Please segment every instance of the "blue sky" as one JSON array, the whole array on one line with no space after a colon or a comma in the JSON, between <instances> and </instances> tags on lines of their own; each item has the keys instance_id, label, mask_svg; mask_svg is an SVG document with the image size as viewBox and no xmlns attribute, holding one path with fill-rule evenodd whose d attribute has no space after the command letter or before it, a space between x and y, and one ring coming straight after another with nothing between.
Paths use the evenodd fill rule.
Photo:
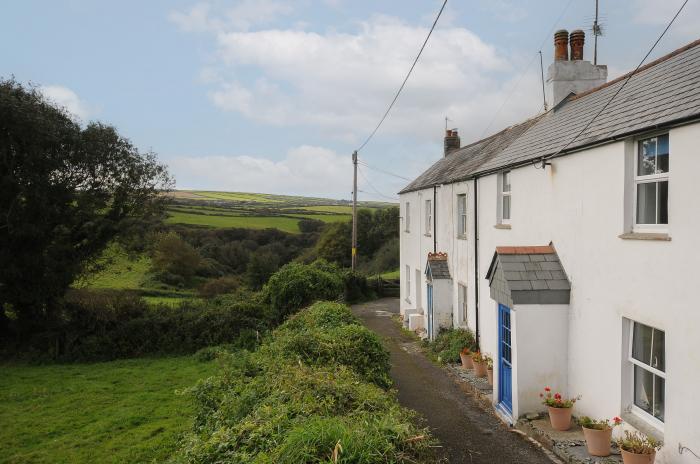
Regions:
<instances>
[{"instance_id":1,"label":"blue sky","mask_svg":"<svg viewBox=\"0 0 700 464\"><path fill-rule=\"evenodd\" d=\"M374 127L410 65L442 1L435 0L369 1L356 0L120 1L57 0L6 2L0 21L0 75L42 86L47 96L70 110L84 122L97 119L111 124L143 150L153 149L176 177L178 188L265 192L349 198L351 189L350 155ZM541 111L539 62L533 58L542 45L545 69L552 60L553 49L550 31L563 11L558 28L590 30L594 8L594 0L557 0L521 2L505 0L450 1L417 68L385 125L359 156L370 165L411 179L440 157L446 115L461 132L463 145ZM633 69L679 6L682 0L600 0L605 34L599 45L599 63L608 65L611 78ZM697 38L700 21L700 0L691 0L683 14L651 58L658 57ZM360 199L391 198L407 182L364 167L360 179ZM586 59L592 58L592 38L587 36Z\"/></svg>"}]
</instances>

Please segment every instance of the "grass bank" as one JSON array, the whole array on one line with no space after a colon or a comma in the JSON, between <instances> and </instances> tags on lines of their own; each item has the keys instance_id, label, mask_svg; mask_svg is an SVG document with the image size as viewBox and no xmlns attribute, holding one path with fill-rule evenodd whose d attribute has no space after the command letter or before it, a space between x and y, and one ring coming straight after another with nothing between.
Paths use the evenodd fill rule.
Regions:
<instances>
[{"instance_id":1,"label":"grass bank","mask_svg":"<svg viewBox=\"0 0 700 464\"><path fill-rule=\"evenodd\" d=\"M15 463L139 463L165 460L175 450L179 437L191 428L193 409L190 401L185 397L175 394L175 390L190 386L199 379L212 375L216 370L215 362L200 362L189 356L183 357L124 360L102 363L66 365L0 365L0 396L0 462Z\"/></svg>"}]
</instances>

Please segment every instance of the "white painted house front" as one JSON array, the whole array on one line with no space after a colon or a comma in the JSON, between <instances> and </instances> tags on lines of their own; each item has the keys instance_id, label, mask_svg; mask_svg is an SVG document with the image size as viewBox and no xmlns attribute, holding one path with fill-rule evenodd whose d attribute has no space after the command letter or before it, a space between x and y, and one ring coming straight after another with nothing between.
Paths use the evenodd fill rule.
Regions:
<instances>
[{"instance_id":1,"label":"white painted house front","mask_svg":"<svg viewBox=\"0 0 700 464\"><path fill-rule=\"evenodd\" d=\"M695 291L700 283L700 203L696 194L700 176L700 40L641 68L636 74L600 85L606 70L579 59L575 64L560 54L550 68L550 85L560 90L568 85L556 79L568 79L575 94L559 95L552 110L461 148L457 131L447 131L444 157L401 191L401 313L406 324L428 335L428 313L449 315L432 320L439 327L469 327L477 334L480 348L494 358L494 405L509 420L543 409L538 394L545 385L570 396L582 395L573 413L602 419L620 415L629 426L664 440L657 463L698 463L690 452L680 453L679 444L700 453L700 312ZM437 288L426 273L430 256L443 256L449 275ZM609 105L591 122L608 101Z\"/></svg>"}]
</instances>

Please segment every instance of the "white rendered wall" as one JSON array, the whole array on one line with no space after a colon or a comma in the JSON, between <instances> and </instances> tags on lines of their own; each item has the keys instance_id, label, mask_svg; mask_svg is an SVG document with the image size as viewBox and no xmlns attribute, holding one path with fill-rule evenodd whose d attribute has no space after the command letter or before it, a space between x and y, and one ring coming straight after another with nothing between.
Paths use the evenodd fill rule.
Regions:
<instances>
[{"instance_id":1,"label":"white rendered wall","mask_svg":"<svg viewBox=\"0 0 700 464\"><path fill-rule=\"evenodd\" d=\"M622 370L623 362L622 319L627 318L664 330L666 337L666 392L664 440L667 444L657 458L660 463L695 463L687 453L680 457L677 450L679 441L700 453L700 428L694 425L700 411L697 393L700 383L700 316L693 291L697 286L700 257L700 208L697 197L698 175L700 168L700 124L695 124L670 130L669 241L623 240L617 236L626 231L630 209L625 207L626 151L634 145L621 141L552 160L552 165L543 170L527 166L513 170L511 174L511 230L496 229L497 183L495 174L478 179L479 218L479 263L480 332L483 352L497 354L497 323L496 304L490 299L488 283L484 277L497 245L546 245L552 240L572 285L569 309L568 378L567 393L583 395L575 413L604 418L619 415L626 406L622 400ZM453 279L453 308L457 306L457 282L465 282L468 287L469 326L475 330L473 239L473 181L438 187L438 251L447 252ZM410 198L413 207L411 235L402 232L401 247L402 274L406 263L423 268L428 251L432 251L433 239L422 236L423 218L416 212L426 195L433 195L433 188L422 191L421 202L417 202L418 192L401 195L401 203ZM456 240L456 195L466 191L469 226L466 240ZM402 311L411 306L402 300Z\"/></svg>"}]
</instances>

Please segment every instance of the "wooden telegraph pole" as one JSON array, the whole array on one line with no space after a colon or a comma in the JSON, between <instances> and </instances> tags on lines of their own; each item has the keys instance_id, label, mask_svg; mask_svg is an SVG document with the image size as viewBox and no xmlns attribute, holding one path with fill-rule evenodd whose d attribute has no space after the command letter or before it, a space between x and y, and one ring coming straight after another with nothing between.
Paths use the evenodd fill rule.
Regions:
<instances>
[{"instance_id":1,"label":"wooden telegraph pole","mask_svg":"<svg viewBox=\"0 0 700 464\"><path fill-rule=\"evenodd\" d=\"M352 270L355 271L357 263L357 162L357 151L354 151L352 156L354 173L353 176L353 196L352 215L353 219L352 226L352 251L351 260Z\"/></svg>"}]
</instances>

